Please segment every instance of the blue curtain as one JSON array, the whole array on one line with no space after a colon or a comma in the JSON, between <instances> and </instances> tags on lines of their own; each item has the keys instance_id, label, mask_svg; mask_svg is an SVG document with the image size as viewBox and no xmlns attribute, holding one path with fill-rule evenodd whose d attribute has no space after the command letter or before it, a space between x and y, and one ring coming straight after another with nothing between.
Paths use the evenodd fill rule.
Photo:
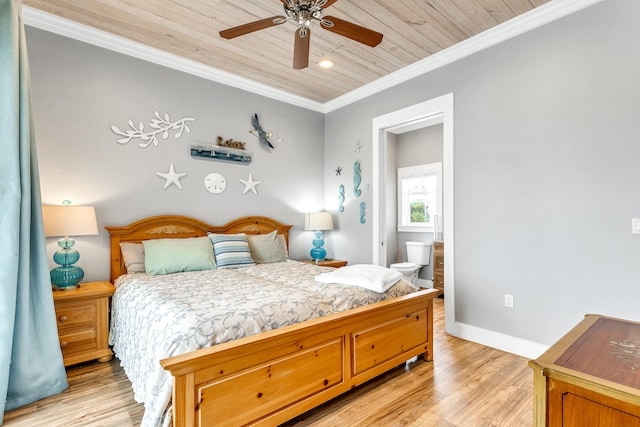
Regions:
<instances>
[{"instance_id":1,"label":"blue curtain","mask_svg":"<svg viewBox=\"0 0 640 427\"><path fill-rule=\"evenodd\" d=\"M55 314L49 275L41 208L41 200L31 102L31 92L21 0L0 0L0 410L0 414L62 391L68 387L57 335Z\"/></svg>"}]
</instances>

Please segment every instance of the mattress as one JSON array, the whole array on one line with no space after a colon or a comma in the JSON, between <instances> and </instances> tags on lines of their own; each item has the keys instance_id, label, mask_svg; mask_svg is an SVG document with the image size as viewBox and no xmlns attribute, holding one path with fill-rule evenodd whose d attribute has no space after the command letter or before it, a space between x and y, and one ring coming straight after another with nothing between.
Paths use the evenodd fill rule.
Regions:
<instances>
[{"instance_id":1,"label":"mattress","mask_svg":"<svg viewBox=\"0 0 640 427\"><path fill-rule=\"evenodd\" d=\"M409 282L401 280L386 292L381 294L360 287L315 282L315 276L332 269L288 260L284 262L262 264L236 269L222 269L151 276L144 274L129 274L119 277L115 282L116 291L112 298L110 344L132 384L135 401L144 402L145 410L142 426L153 426L169 424L172 378L158 363L162 359L274 329L414 292L419 290Z\"/></svg>"}]
</instances>

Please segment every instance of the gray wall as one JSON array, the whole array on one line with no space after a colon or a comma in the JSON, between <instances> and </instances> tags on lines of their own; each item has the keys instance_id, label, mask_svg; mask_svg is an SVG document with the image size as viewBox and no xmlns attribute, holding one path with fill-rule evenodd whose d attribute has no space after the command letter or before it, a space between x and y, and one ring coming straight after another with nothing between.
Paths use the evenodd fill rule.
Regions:
<instances>
[{"instance_id":1,"label":"gray wall","mask_svg":"<svg viewBox=\"0 0 640 427\"><path fill-rule=\"evenodd\" d=\"M324 207L323 136L324 118L322 114L256 95L39 30L27 27L27 38L34 98L34 110L43 204L59 204L66 198L79 205L94 205L101 236L78 237L76 246L82 256L78 264L86 271L85 281L109 279L108 233L102 228L107 225L124 225L147 216L163 214L189 215L213 224L221 224L242 215L266 215L295 226L290 242L292 258L307 258L313 234L302 231L303 212L320 210ZM109 127L114 124L124 131L129 119L144 123L147 130L155 110L169 114L173 121L187 117L197 118L190 125L192 132L174 140L174 131L156 147L138 148L136 140L121 146ZM191 158L189 148L191 141L214 142L218 135L246 142L254 160L249 166ZM271 153L262 149L253 135L249 133L252 113L258 113L263 128L284 139ZM213 195L204 190L203 179L210 172L220 172L227 178L228 186L222 194ZM183 190L173 186L163 189L165 181L156 172L167 172L172 162L177 172L189 173L181 181ZM250 192L243 195L244 186L239 180L248 178L250 173L263 184L257 185L258 197ZM48 242L50 255L56 249L55 238Z\"/></svg>"},{"instance_id":2,"label":"gray wall","mask_svg":"<svg viewBox=\"0 0 640 427\"><path fill-rule=\"evenodd\" d=\"M359 139L365 147L359 156L364 174L371 180L372 154L371 122L373 118L447 93L454 92L454 121L455 287L456 321L537 343L550 345L588 312L640 320L640 235L631 235L631 217L640 217L640 168L636 165L640 155L640 36L640 2L633 0L608 0L329 114L325 118L325 157L329 163L352 155L351 142ZM359 225L350 211L340 215L342 227L341 239L349 243L336 249L336 257L365 262L372 260L371 223ZM514 309L503 308L504 293L514 294ZM336 178L327 174L327 198ZM361 197L371 204L371 191Z\"/></svg>"}]
</instances>

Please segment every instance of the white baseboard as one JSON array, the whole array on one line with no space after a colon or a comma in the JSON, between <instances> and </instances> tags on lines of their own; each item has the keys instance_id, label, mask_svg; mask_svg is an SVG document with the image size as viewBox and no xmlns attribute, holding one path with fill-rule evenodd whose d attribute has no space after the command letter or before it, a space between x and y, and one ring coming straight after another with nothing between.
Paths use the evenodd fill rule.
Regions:
<instances>
[{"instance_id":1,"label":"white baseboard","mask_svg":"<svg viewBox=\"0 0 640 427\"><path fill-rule=\"evenodd\" d=\"M447 325L446 330L450 335L481 344L490 347L531 359L537 358L549 348L549 346L544 345L519 338L461 323L456 322L453 326Z\"/></svg>"}]
</instances>

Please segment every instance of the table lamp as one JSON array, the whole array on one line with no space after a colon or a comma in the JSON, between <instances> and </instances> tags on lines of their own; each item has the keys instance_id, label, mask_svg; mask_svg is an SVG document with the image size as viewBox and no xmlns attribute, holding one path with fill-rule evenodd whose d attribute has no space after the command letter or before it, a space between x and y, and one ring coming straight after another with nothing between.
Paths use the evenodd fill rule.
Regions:
<instances>
[{"instance_id":1,"label":"table lamp","mask_svg":"<svg viewBox=\"0 0 640 427\"><path fill-rule=\"evenodd\" d=\"M324 246L323 231L329 230L333 230L332 215L328 212L315 212L305 214L305 230L310 231L315 231L315 238L313 241L314 248L310 252L311 257L317 262L325 259L326 255L326 251L323 246Z\"/></svg>"},{"instance_id":2,"label":"table lamp","mask_svg":"<svg viewBox=\"0 0 640 427\"><path fill-rule=\"evenodd\" d=\"M84 276L84 272L80 267L73 265L80 257L78 251L73 248L75 240L68 236L97 235L98 230L94 206L71 206L69 201L65 201L63 205L50 205L42 207L45 237L63 236L58 242L60 249L54 253L53 260L60 266L51 270L50 275L53 288L57 290L67 290L76 289Z\"/></svg>"}]
</instances>

